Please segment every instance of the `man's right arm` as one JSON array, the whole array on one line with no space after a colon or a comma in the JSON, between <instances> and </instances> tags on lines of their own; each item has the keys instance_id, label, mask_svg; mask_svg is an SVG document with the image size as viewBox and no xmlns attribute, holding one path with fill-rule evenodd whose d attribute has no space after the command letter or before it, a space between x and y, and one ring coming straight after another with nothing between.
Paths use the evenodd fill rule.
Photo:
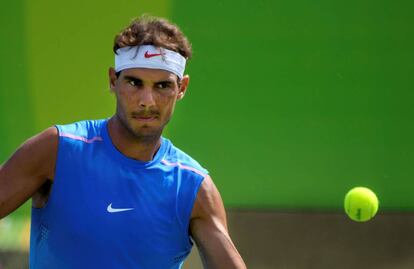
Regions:
<instances>
[{"instance_id":1,"label":"man's right arm","mask_svg":"<svg viewBox=\"0 0 414 269\"><path fill-rule=\"evenodd\" d=\"M15 210L36 193L43 184L48 180L52 180L54 176L54 172L57 154L58 142L58 133L56 127L50 127L41 133L31 138L18 148L18 150L4 164L0 166L0 219L6 216Z\"/></svg>"}]
</instances>

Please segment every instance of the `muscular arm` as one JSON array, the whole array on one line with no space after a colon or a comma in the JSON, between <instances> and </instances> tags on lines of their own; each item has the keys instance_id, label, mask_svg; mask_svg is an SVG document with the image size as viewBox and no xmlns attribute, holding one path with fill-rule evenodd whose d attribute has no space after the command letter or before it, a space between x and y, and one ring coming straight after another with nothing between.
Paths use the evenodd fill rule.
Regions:
<instances>
[{"instance_id":1,"label":"muscular arm","mask_svg":"<svg viewBox=\"0 0 414 269\"><path fill-rule=\"evenodd\" d=\"M53 178L55 164L56 160L58 141L58 137L56 128L52 127L26 141L4 164L0 166L0 219L11 213L36 193L47 180Z\"/></svg>"},{"instance_id":2,"label":"muscular arm","mask_svg":"<svg viewBox=\"0 0 414 269\"><path fill-rule=\"evenodd\" d=\"M233 243L229 235L227 227L226 216L222 200L218 191L210 177L208 175L204 180L199 190L192 214L192 218L190 224L191 233L198 247L203 264L205 269L244 269L247 268Z\"/></svg>"}]
</instances>

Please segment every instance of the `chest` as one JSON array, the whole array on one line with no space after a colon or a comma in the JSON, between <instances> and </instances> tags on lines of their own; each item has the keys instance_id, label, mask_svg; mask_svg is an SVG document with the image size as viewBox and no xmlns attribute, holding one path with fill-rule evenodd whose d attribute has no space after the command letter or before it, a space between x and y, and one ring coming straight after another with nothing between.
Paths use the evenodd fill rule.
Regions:
<instances>
[{"instance_id":1,"label":"chest","mask_svg":"<svg viewBox=\"0 0 414 269\"><path fill-rule=\"evenodd\" d=\"M70 168L65 166L55 179L49 206L49 215L54 216L48 221L52 231L57 231L66 238L81 239L83 243L88 241L95 246L108 245L131 246L130 249L138 249L142 253L154 246L165 251L173 251L177 248L181 248L184 242L189 241L187 232L181 225L178 215L177 209L178 178L174 171L159 168L139 169L131 169L108 160L103 162L98 166L79 161L72 162Z\"/></svg>"}]
</instances>

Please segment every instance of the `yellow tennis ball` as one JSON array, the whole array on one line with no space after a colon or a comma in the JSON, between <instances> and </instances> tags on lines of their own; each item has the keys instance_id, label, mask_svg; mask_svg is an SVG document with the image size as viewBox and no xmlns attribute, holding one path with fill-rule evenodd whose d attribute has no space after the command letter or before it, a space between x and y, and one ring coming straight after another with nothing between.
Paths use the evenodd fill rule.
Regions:
<instances>
[{"instance_id":1,"label":"yellow tennis ball","mask_svg":"<svg viewBox=\"0 0 414 269\"><path fill-rule=\"evenodd\" d=\"M346 214L353 220L359 222L364 222L369 220L375 216L378 210L379 204L378 198L375 193L371 190L365 187L355 187L348 192L345 197L344 204Z\"/></svg>"}]
</instances>

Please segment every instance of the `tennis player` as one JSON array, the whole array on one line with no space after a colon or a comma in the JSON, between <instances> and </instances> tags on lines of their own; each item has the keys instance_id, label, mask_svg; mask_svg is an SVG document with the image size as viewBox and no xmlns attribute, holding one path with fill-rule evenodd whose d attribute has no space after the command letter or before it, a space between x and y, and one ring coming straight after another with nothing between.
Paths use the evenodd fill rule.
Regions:
<instances>
[{"instance_id":1,"label":"tennis player","mask_svg":"<svg viewBox=\"0 0 414 269\"><path fill-rule=\"evenodd\" d=\"M176 102L184 97L189 84L189 76L185 74L186 61L191 58L191 45L177 26L164 19L145 16L135 20L116 36L114 44L115 67L109 69L109 81L111 90L116 97L116 112L110 119L88 120L66 125L53 126L25 142L0 169L0 217L7 216L31 197L33 205L32 210L30 251L30 269L103 268L167 269L180 268L191 250L194 240L199 249L204 268L241 269L246 267L228 233L225 210L220 195L206 169L162 136L162 132L173 114Z\"/></svg>"}]
</instances>

